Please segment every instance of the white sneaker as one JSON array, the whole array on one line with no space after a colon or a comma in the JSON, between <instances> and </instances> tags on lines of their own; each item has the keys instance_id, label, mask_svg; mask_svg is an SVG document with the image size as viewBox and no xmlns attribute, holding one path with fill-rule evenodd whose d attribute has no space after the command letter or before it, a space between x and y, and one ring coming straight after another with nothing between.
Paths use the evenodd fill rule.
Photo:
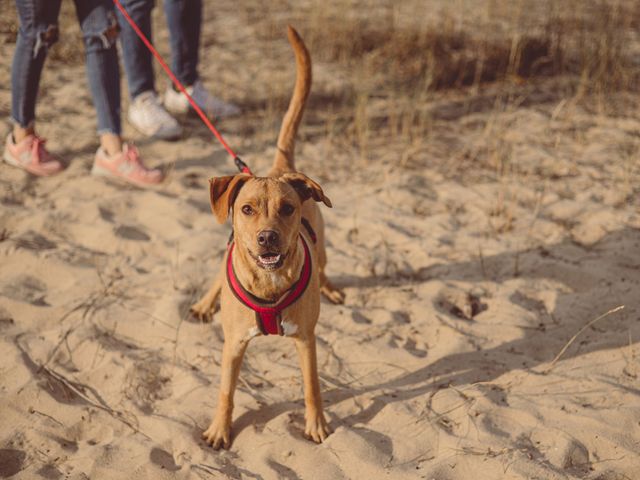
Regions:
<instances>
[{"instance_id":1,"label":"white sneaker","mask_svg":"<svg viewBox=\"0 0 640 480\"><path fill-rule=\"evenodd\" d=\"M144 135L160 139L171 140L179 138L182 132L182 128L178 123L165 109L154 91L148 91L140 94L131 102L128 113L128 117L131 124Z\"/></svg>"},{"instance_id":2,"label":"white sneaker","mask_svg":"<svg viewBox=\"0 0 640 480\"><path fill-rule=\"evenodd\" d=\"M231 103L228 103L210 94L205 88L201 81L197 80L194 85L186 88L186 90L200 108L210 117L221 118L239 115L241 111L239 107ZM167 90L164 99L164 106L171 112L177 114L185 114L189 112L190 105L183 93L175 90L170 86Z\"/></svg>"}]
</instances>

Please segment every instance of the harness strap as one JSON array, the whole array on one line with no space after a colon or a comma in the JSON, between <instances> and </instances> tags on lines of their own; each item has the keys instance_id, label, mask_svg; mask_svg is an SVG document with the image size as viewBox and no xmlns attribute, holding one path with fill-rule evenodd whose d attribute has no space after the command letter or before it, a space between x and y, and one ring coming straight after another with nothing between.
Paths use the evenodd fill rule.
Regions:
<instances>
[{"instance_id":1,"label":"harness strap","mask_svg":"<svg viewBox=\"0 0 640 480\"><path fill-rule=\"evenodd\" d=\"M304 226L308 233L313 243L316 244L317 242L317 237L316 233L312 227L310 223L306 218L302 217L301 220L302 225Z\"/></svg>"},{"instance_id":2,"label":"harness strap","mask_svg":"<svg viewBox=\"0 0 640 480\"><path fill-rule=\"evenodd\" d=\"M226 269L226 274L229 285L232 291L238 300L246 306L255 312L257 325L261 332L265 335L271 334L283 335L281 323L281 314L283 310L297 301L302 295L306 289L310 281L312 270L311 256L307 243L302 235L299 235L302 241L304 252L304 261L300 277L292 286L284 297L278 301L273 303L255 296L244 288L238 279L233 266L232 255L235 246L235 242L231 242L228 248L228 253Z\"/></svg>"}]
</instances>

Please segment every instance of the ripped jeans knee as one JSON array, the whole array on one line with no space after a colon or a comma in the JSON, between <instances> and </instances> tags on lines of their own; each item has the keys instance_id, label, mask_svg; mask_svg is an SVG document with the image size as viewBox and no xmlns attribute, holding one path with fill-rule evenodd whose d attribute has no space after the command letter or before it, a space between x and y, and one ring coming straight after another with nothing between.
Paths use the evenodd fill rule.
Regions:
<instances>
[{"instance_id":1,"label":"ripped jeans knee","mask_svg":"<svg viewBox=\"0 0 640 480\"><path fill-rule=\"evenodd\" d=\"M33 58L37 57L44 48L45 52L55 43L59 40L59 28L57 24L50 24L49 26L43 27L36 32L34 45L33 50Z\"/></svg>"},{"instance_id":2,"label":"ripped jeans knee","mask_svg":"<svg viewBox=\"0 0 640 480\"><path fill-rule=\"evenodd\" d=\"M114 47L120 32L120 28L114 15L110 13L109 16L109 24L105 27L101 29L89 29L88 31L84 31L84 40L87 53L88 52L109 50Z\"/></svg>"}]
</instances>

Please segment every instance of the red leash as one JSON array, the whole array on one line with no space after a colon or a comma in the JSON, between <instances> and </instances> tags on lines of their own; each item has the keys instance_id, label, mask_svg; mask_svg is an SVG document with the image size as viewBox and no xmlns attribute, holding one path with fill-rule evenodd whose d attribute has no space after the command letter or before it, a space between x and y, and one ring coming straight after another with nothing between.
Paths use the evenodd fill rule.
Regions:
<instances>
[{"instance_id":1,"label":"red leash","mask_svg":"<svg viewBox=\"0 0 640 480\"><path fill-rule=\"evenodd\" d=\"M163 59L123 7L119 0L113 0L116 6L133 29L138 36L160 64L161 66L168 75L175 85L187 99L192 107L197 113L205 124L226 150L233 159L235 164L240 171L247 174L252 175L252 173L248 166L242 161L225 141L221 134L217 130L209 120L205 114L189 94L181 83L173 73Z\"/></svg>"}]
</instances>

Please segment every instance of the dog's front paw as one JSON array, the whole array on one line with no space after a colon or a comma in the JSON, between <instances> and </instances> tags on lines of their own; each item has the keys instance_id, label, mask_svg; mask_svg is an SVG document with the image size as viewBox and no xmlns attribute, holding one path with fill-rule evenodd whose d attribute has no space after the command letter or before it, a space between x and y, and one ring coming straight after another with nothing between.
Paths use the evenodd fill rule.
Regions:
<instances>
[{"instance_id":1,"label":"dog's front paw","mask_svg":"<svg viewBox=\"0 0 640 480\"><path fill-rule=\"evenodd\" d=\"M230 422L220 422L214 419L207 430L203 432L202 436L204 440L216 450L220 449L221 447L228 449L230 445Z\"/></svg>"},{"instance_id":2,"label":"dog's front paw","mask_svg":"<svg viewBox=\"0 0 640 480\"><path fill-rule=\"evenodd\" d=\"M306 421L305 432L305 436L309 439L317 443L321 443L328 437L332 430L327 423L322 413L317 415L309 416Z\"/></svg>"}]
</instances>

